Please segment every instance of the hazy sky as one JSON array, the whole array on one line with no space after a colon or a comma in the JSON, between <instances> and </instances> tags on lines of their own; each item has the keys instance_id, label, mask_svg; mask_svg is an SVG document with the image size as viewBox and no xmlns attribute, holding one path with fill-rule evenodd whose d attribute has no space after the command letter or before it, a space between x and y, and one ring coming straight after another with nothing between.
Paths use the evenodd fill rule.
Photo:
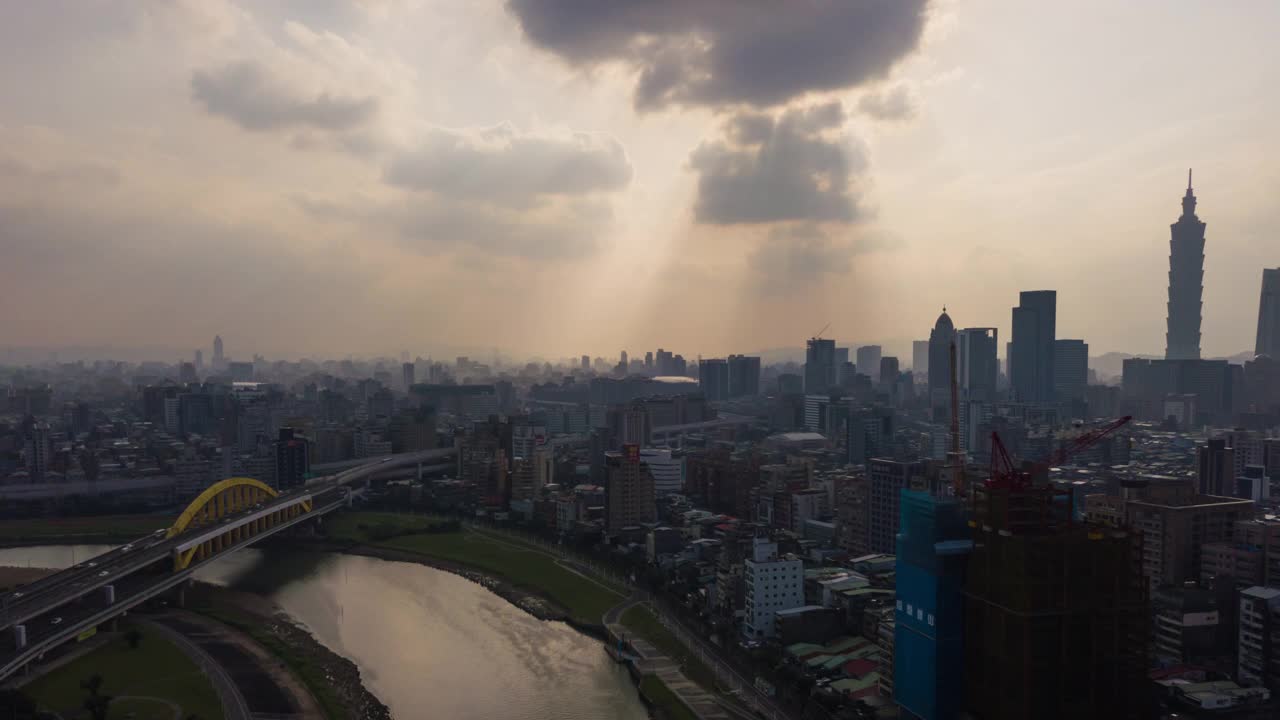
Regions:
<instances>
[{"instance_id":1,"label":"hazy sky","mask_svg":"<svg viewBox=\"0 0 1280 720\"><path fill-rule=\"evenodd\" d=\"M1084 337L1094 351L1163 352L1169 231L1191 166L1207 232L1203 343L1207 355L1252 348L1262 267L1280 265L1280 49L1280 4L1270 0L1085 0L1071 3L1016 0L242 0L14 0L0 7L0 345L206 346L220 332L231 354L442 353L471 346L553 356L669 348L692 357L799 344L825 324L840 342L883 342L898 353L928 332L944 303L958 326L999 326L1004 341L1019 289L1057 289L1059 337Z\"/></svg>"}]
</instances>

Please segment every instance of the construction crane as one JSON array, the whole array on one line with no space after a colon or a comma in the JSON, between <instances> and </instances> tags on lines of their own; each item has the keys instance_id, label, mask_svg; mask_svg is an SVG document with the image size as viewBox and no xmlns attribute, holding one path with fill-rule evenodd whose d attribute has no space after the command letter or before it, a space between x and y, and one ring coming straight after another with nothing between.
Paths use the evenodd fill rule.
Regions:
<instances>
[{"instance_id":1,"label":"construction crane","mask_svg":"<svg viewBox=\"0 0 1280 720\"><path fill-rule=\"evenodd\" d=\"M1019 469L1003 444L997 433L993 431L991 437L991 456L990 477L986 486L995 488L1024 489L1030 486L1033 473ZM1133 416L1124 416L1105 425L1086 432L1074 438L1052 453L1047 459L1036 464L1033 470L1045 469L1063 463L1073 455L1091 447L1131 421Z\"/></svg>"},{"instance_id":2,"label":"construction crane","mask_svg":"<svg viewBox=\"0 0 1280 720\"><path fill-rule=\"evenodd\" d=\"M823 328L814 335L814 339L820 339L825 331L830 327L831 323L829 321Z\"/></svg>"}]
</instances>

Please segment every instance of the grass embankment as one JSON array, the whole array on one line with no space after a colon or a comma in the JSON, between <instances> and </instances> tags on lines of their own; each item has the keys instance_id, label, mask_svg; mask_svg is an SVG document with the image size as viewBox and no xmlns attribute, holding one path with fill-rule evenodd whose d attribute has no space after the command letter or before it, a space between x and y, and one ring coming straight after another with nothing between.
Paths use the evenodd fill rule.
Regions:
<instances>
[{"instance_id":1,"label":"grass embankment","mask_svg":"<svg viewBox=\"0 0 1280 720\"><path fill-rule=\"evenodd\" d=\"M263 619L224 602L220 602L210 597L201 597L193 603L192 610L237 629L249 636L271 654L285 664L296 677L301 680L318 702L326 716L332 720L338 720L347 717L347 712L332 687L324 668L306 656L297 652L277 636L263 627Z\"/></svg>"},{"instance_id":2,"label":"grass embankment","mask_svg":"<svg viewBox=\"0 0 1280 720\"><path fill-rule=\"evenodd\" d=\"M697 720L697 717L657 675L647 675L641 680L640 689L642 693L653 705L659 713L659 717L668 720Z\"/></svg>"},{"instance_id":3,"label":"grass embankment","mask_svg":"<svg viewBox=\"0 0 1280 720\"><path fill-rule=\"evenodd\" d=\"M648 641L669 657L681 663L685 674L690 680L711 691L716 691L716 678L714 672L701 660L687 649L658 619L649 609L641 605L636 605L629 608L622 614L620 622L632 632Z\"/></svg>"},{"instance_id":4,"label":"grass embankment","mask_svg":"<svg viewBox=\"0 0 1280 720\"><path fill-rule=\"evenodd\" d=\"M138 515L117 515L82 517L19 519L0 520L0 543L31 542L47 543L62 540L79 542L92 539L113 540L129 540L141 537L172 524L174 517L166 514L142 514Z\"/></svg>"},{"instance_id":5,"label":"grass embankment","mask_svg":"<svg viewBox=\"0 0 1280 720\"><path fill-rule=\"evenodd\" d=\"M221 703L212 685L201 669L178 648L162 636L145 628L137 628L141 635L138 648L131 648L124 634L111 639L102 646L52 671L24 687L23 691L42 707L68 718L78 716L89 693L81 687L81 682L96 674L102 677L101 694L114 697L133 696L137 698L114 701L109 706L109 719L135 717L139 720L170 720L175 716L171 703L180 707L180 717L197 717L203 720L220 720L223 716Z\"/></svg>"},{"instance_id":6,"label":"grass embankment","mask_svg":"<svg viewBox=\"0 0 1280 720\"><path fill-rule=\"evenodd\" d=\"M385 513L341 513L328 522L326 531L331 538L420 555L474 568L497 576L525 590L542 594L567 611L576 622L598 626L605 612L623 600L623 596L558 564L553 557L526 545L521 546L475 532L462 530L442 532L443 521L421 516L410 516ZM381 539L393 528L401 530L405 534Z\"/></svg>"}]
</instances>

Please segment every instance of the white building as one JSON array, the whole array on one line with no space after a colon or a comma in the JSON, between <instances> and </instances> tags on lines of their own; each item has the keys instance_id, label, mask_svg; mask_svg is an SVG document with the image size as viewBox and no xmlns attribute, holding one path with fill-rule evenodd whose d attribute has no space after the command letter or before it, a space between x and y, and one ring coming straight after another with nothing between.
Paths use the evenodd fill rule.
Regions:
<instances>
[{"instance_id":1,"label":"white building","mask_svg":"<svg viewBox=\"0 0 1280 720\"><path fill-rule=\"evenodd\" d=\"M804 606L804 580L803 563L798 559L787 559L779 558L776 544L765 538L756 537L754 541L752 558L744 561L744 582L746 591L745 614L743 621L743 633L748 639L757 640L772 637L775 631L775 613Z\"/></svg>"},{"instance_id":2,"label":"white building","mask_svg":"<svg viewBox=\"0 0 1280 720\"><path fill-rule=\"evenodd\" d=\"M52 462L53 452L50 426L46 423L40 423L35 425L25 445L26 464L31 479L42 479L49 471Z\"/></svg>"},{"instance_id":3,"label":"white building","mask_svg":"<svg viewBox=\"0 0 1280 720\"><path fill-rule=\"evenodd\" d=\"M1280 639L1280 588L1255 586L1240 592L1237 681L1243 685L1275 687L1274 683L1280 680L1280 664L1275 656L1280 651L1275 642Z\"/></svg>"},{"instance_id":4,"label":"white building","mask_svg":"<svg viewBox=\"0 0 1280 720\"><path fill-rule=\"evenodd\" d=\"M640 449L640 460L647 465L653 478L655 496L659 497L682 492L684 485L684 457L673 457L670 449L653 449Z\"/></svg>"},{"instance_id":5,"label":"white building","mask_svg":"<svg viewBox=\"0 0 1280 720\"><path fill-rule=\"evenodd\" d=\"M535 450L547 441L547 431L545 427L539 426L518 425L512 428L512 457L529 460L533 458Z\"/></svg>"}]
</instances>

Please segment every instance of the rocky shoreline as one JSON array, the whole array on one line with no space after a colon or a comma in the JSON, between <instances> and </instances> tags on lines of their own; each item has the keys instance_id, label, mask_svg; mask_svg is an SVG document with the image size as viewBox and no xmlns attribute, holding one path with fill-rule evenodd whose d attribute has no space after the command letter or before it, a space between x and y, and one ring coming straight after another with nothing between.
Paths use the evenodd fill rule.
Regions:
<instances>
[{"instance_id":1,"label":"rocky shoreline","mask_svg":"<svg viewBox=\"0 0 1280 720\"><path fill-rule=\"evenodd\" d=\"M207 593L213 606L212 619L230 624L248 632L262 644L268 645L267 650L289 665L291 659L320 668L326 691L346 710L346 717L356 720L392 720L391 710L364 685L359 668L350 660L332 651L281 609L260 596L200 583L202 592ZM249 628L217 611L217 605L226 603L240 613L253 617L253 624ZM290 668L316 695L315 678L303 678L296 668ZM286 649L291 657L283 657L269 645L278 644ZM270 643L262 643L262 635L268 636Z\"/></svg>"}]
</instances>

